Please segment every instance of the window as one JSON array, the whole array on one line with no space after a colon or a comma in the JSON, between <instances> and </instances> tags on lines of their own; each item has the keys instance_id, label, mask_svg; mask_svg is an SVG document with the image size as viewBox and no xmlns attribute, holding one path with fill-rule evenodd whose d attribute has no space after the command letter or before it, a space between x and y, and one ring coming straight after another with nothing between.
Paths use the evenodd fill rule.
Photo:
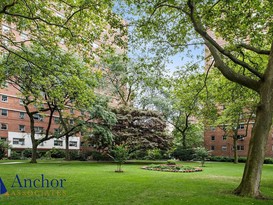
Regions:
<instances>
[{"instance_id":1,"label":"window","mask_svg":"<svg viewBox=\"0 0 273 205\"><path fill-rule=\"evenodd\" d=\"M57 135L60 133L60 129L58 128L54 128L54 134Z\"/></svg>"},{"instance_id":2,"label":"window","mask_svg":"<svg viewBox=\"0 0 273 205\"><path fill-rule=\"evenodd\" d=\"M4 95L3 94L1 98L2 102L8 102L8 96Z\"/></svg>"},{"instance_id":3,"label":"window","mask_svg":"<svg viewBox=\"0 0 273 205\"><path fill-rule=\"evenodd\" d=\"M43 133L43 127L34 127L35 133L38 134Z\"/></svg>"},{"instance_id":4,"label":"window","mask_svg":"<svg viewBox=\"0 0 273 205\"><path fill-rule=\"evenodd\" d=\"M227 151L227 146L225 145L222 146L222 151Z\"/></svg>"},{"instance_id":5,"label":"window","mask_svg":"<svg viewBox=\"0 0 273 205\"><path fill-rule=\"evenodd\" d=\"M69 146L73 147L77 147L77 141L69 141Z\"/></svg>"},{"instance_id":6,"label":"window","mask_svg":"<svg viewBox=\"0 0 273 205\"><path fill-rule=\"evenodd\" d=\"M241 141L245 140L244 139L244 135L237 135L237 139Z\"/></svg>"},{"instance_id":7,"label":"window","mask_svg":"<svg viewBox=\"0 0 273 205\"><path fill-rule=\"evenodd\" d=\"M211 147L211 150L215 150L215 146L213 144Z\"/></svg>"},{"instance_id":8,"label":"window","mask_svg":"<svg viewBox=\"0 0 273 205\"><path fill-rule=\"evenodd\" d=\"M210 130L213 131L215 131L215 127L214 126L210 126Z\"/></svg>"},{"instance_id":9,"label":"window","mask_svg":"<svg viewBox=\"0 0 273 205\"><path fill-rule=\"evenodd\" d=\"M0 141L7 141L7 138L5 137L0 137Z\"/></svg>"},{"instance_id":10,"label":"window","mask_svg":"<svg viewBox=\"0 0 273 205\"><path fill-rule=\"evenodd\" d=\"M3 33L7 33L10 32L10 28L8 26L2 25L2 31Z\"/></svg>"},{"instance_id":11,"label":"window","mask_svg":"<svg viewBox=\"0 0 273 205\"><path fill-rule=\"evenodd\" d=\"M25 139L23 138L13 138L13 144L16 145L24 145L25 143Z\"/></svg>"},{"instance_id":12,"label":"window","mask_svg":"<svg viewBox=\"0 0 273 205\"><path fill-rule=\"evenodd\" d=\"M223 141L227 140L227 135L223 135L222 137Z\"/></svg>"},{"instance_id":13,"label":"window","mask_svg":"<svg viewBox=\"0 0 273 205\"><path fill-rule=\"evenodd\" d=\"M6 109L2 109L1 111L1 115L4 116L8 116L8 110Z\"/></svg>"},{"instance_id":14,"label":"window","mask_svg":"<svg viewBox=\"0 0 273 205\"><path fill-rule=\"evenodd\" d=\"M211 136L211 141L214 141L215 140L215 136Z\"/></svg>"},{"instance_id":15,"label":"window","mask_svg":"<svg viewBox=\"0 0 273 205\"><path fill-rule=\"evenodd\" d=\"M59 124L60 120L59 117L54 117L54 122L57 124Z\"/></svg>"},{"instance_id":16,"label":"window","mask_svg":"<svg viewBox=\"0 0 273 205\"><path fill-rule=\"evenodd\" d=\"M72 119L70 119L70 124L73 125L74 125L74 120Z\"/></svg>"},{"instance_id":17,"label":"window","mask_svg":"<svg viewBox=\"0 0 273 205\"><path fill-rule=\"evenodd\" d=\"M7 130L8 129L8 125L4 123L1 123L1 130Z\"/></svg>"},{"instance_id":18,"label":"window","mask_svg":"<svg viewBox=\"0 0 273 205\"><path fill-rule=\"evenodd\" d=\"M43 116L37 113L38 114L34 114L33 116L34 120L44 121L43 120Z\"/></svg>"},{"instance_id":19,"label":"window","mask_svg":"<svg viewBox=\"0 0 273 205\"><path fill-rule=\"evenodd\" d=\"M239 124L238 127L238 129L244 129L244 124Z\"/></svg>"},{"instance_id":20,"label":"window","mask_svg":"<svg viewBox=\"0 0 273 205\"><path fill-rule=\"evenodd\" d=\"M244 146L242 145L237 145L237 150L240 151L244 150Z\"/></svg>"},{"instance_id":21,"label":"window","mask_svg":"<svg viewBox=\"0 0 273 205\"><path fill-rule=\"evenodd\" d=\"M21 33L20 36L23 41L29 40L28 39L28 35L24 33Z\"/></svg>"},{"instance_id":22,"label":"window","mask_svg":"<svg viewBox=\"0 0 273 205\"><path fill-rule=\"evenodd\" d=\"M99 45L93 42L92 45L93 48L98 48L99 46Z\"/></svg>"},{"instance_id":23,"label":"window","mask_svg":"<svg viewBox=\"0 0 273 205\"><path fill-rule=\"evenodd\" d=\"M25 113L24 112L20 112L19 114L19 118L22 119L26 118L25 117Z\"/></svg>"},{"instance_id":24,"label":"window","mask_svg":"<svg viewBox=\"0 0 273 205\"><path fill-rule=\"evenodd\" d=\"M19 125L19 131L24 132L25 130L25 125Z\"/></svg>"},{"instance_id":25,"label":"window","mask_svg":"<svg viewBox=\"0 0 273 205\"><path fill-rule=\"evenodd\" d=\"M60 44L65 44L65 41L62 37L60 40Z\"/></svg>"},{"instance_id":26,"label":"window","mask_svg":"<svg viewBox=\"0 0 273 205\"><path fill-rule=\"evenodd\" d=\"M54 140L54 146L63 146L63 141L61 140Z\"/></svg>"},{"instance_id":27,"label":"window","mask_svg":"<svg viewBox=\"0 0 273 205\"><path fill-rule=\"evenodd\" d=\"M24 105L24 103L22 99L19 99L19 103L20 105Z\"/></svg>"}]
</instances>

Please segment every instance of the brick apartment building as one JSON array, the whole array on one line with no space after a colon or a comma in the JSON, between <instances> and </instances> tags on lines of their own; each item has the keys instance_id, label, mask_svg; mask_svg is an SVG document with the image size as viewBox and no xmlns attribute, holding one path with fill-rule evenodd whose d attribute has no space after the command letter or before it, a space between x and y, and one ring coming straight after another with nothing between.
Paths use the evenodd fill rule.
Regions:
<instances>
[{"instance_id":1,"label":"brick apartment building","mask_svg":"<svg viewBox=\"0 0 273 205\"><path fill-rule=\"evenodd\" d=\"M10 84L6 83L5 87L0 89L0 140L8 141L11 147L8 151L8 157L11 153L11 150L20 151L24 150L28 148L32 148L32 144L30 134L30 120L26 112L21 99L19 91ZM31 34L27 31L23 32L16 30L16 26L8 24L1 22L1 30L2 34L7 34L11 33L14 35L14 39L18 41L27 41ZM38 146L38 150L48 150L54 147L60 149L65 149L65 137L61 138L51 139L42 143ZM35 117L35 131L36 133L35 138L39 138L42 133L46 129L49 119L47 115L43 116L38 114ZM81 147L81 143L82 137L80 133L75 136L69 137L69 150L79 150ZM55 114L53 120L50 131L51 133L55 132L59 127L59 118L57 114ZM92 43L93 50L99 48L102 43L106 43L99 39ZM66 48L64 40L60 38L59 46L65 50ZM117 106L118 102L117 98L113 98L112 102L110 102L110 106ZM113 44L117 51L117 53L124 53L117 45ZM81 111L70 110L70 113L74 112L73 114L77 115L81 115ZM9 42L3 38L2 40L4 45L8 46ZM108 93L104 90L98 90L96 91L102 94ZM56 14L62 17L62 13L58 13L56 10ZM107 27L103 34L103 35L107 34ZM69 107L66 111L69 112ZM29 44L28 42L25 44Z\"/></svg>"},{"instance_id":2,"label":"brick apartment building","mask_svg":"<svg viewBox=\"0 0 273 205\"><path fill-rule=\"evenodd\" d=\"M6 83L6 87L0 90L0 139L3 140L8 141L12 149L18 151L23 150L27 148L32 148L30 133L29 118L26 112L22 102L18 94L18 90L11 85ZM47 150L53 148L65 149L65 141L63 137L58 139L52 139L41 143L38 147L39 150ZM34 116L35 120L35 129L36 133L37 133L35 137L39 138L40 132L41 134L45 130L48 123L48 119L47 115L43 116L37 114ZM74 136L69 138L69 149L80 149L80 136ZM57 131L59 127L59 116L55 114L51 129L51 133ZM8 153L10 155L10 149Z\"/></svg>"},{"instance_id":3,"label":"brick apartment building","mask_svg":"<svg viewBox=\"0 0 273 205\"><path fill-rule=\"evenodd\" d=\"M213 156L218 156L233 157L234 155L233 137L229 134L223 130L222 126L218 125L220 126L213 127L215 126L206 126L204 133L204 145L206 149L210 151ZM238 157L246 157L248 152L249 143L251 136L252 129L255 122L254 121L250 122L249 126L246 125L246 121L242 121L238 127L237 144ZM273 131L272 129L268 137L268 140L265 157L273 157ZM209 33L214 39L216 39L220 46L225 44L224 40L217 38L210 30ZM207 58L210 54L209 50L206 47L205 51L205 55ZM211 64L210 60L206 62L206 68ZM245 137L246 130L248 128L247 135Z\"/></svg>"},{"instance_id":4,"label":"brick apartment building","mask_svg":"<svg viewBox=\"0 0 273 205\"><path fill-rule=\"evenodd\" d=\"M234 150L233 145L233 138L220 127L222 126L218 126L216 127L210 126L205 130L204 135L204 144L207 150L210 150L212 155L215 156L219 156L232 157L234 156L233 151ZM246 157L248 152L248 147L251 136L251 132L253 127L253 123L251 123L248 127L248 133L246 137L241 137L245 135L247 126L246 125L242 123L239 127L238 132L237 149L239 158L240 157ZM273 157L273 133L272 130L269 136L266 151L266 157Z\"/></svg>"}]
</instances>

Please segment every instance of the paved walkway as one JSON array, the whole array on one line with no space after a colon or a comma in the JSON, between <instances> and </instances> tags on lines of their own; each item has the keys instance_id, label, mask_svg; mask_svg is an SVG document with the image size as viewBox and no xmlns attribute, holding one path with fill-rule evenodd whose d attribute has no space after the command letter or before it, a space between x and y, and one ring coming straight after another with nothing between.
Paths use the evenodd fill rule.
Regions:
<instances>
[{"instance_id":1,"label":"paved walkway","mask_svg":"<svg viewBox=\"0 0 273 205\"><path fill-rule=\"evenodd\" d=\"M3 162L5 163L0 163L0 165L13 164L17 164L24 163L26 162Z\"/></svg>"}]
</instances>

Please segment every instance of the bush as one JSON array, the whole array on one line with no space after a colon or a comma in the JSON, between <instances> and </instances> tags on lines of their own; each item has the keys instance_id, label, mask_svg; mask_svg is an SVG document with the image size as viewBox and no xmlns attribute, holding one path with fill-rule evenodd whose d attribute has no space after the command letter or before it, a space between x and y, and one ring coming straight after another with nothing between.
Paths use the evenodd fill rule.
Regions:
<instances>
[{"instance_id":1,"label":"bush","mask_svg":"<svg viewBox=\"0 0 273 205\"><path fill-rule=\"evenodd\" d=\"M15 160L21 159L21 153L14 151L12 151L10 157L10 159Z\"/></svg>"},{"instance_id":2,"label":"bush","mask_svg":"<svg viewBox=\"0 0 273 205\"><path fill-rule=\"evenodd\" d=\"M22 154L24 154L22 156L26 158L31 158L32 156L32 150L30 149L25 149ZM38 152L37 155L39 156Z\"/></svg>"},{"instance_id":3,"label":"bush","mask_svg":"<svg viewBox=\"0 0 273 205\"><path fill-rule=\"evenodd\" d=\"M167 165L176 165L176 164L175 160L167 160Z\"/></svg>"},{"instance_id":4,"label":"bush","mask_svg":"<svg viewBox=\"0 0 273 205\"><path fill-rule=\"evenodd\" d=\"M70 158L70 160L79 160L80 158L80 154L78 150L72 150L69 152Z\"/></svg>"},{"instance_id":5,"label":"bush","mask_svg":"<svg viewBox=\"0 0 273 205\"><path fill-rule=\"evenodd\" d=\"M108 161L112 159L107 155L97 151L92 151L91 154L92 159L98 161Z\"/></svg>"},{"instance_id":6,"label":"bush","mask_svg":"<svg viewBox=\"0 0 273 205\"><path fill-rule=\"evenodd\" d=\"M264 160L264 164L273 164L273 159L271 158L265 158Z\"/></svg>"},{"instance_id":7,"label":"bush","mask_svg":"<svg viewBox=\"0 0 273 205\"><path fill-rule=\"evenodd\" d=\"M48 158L64 158L65 156L65 151L63 150L57 149L53 147L53 148L45 153L45 156Z\"/></svg>"},{"instance_id":8,"label":"bush","mask_svg":"<svg viewBox=\"0 0 273 205\"><path fill-rule=\"evenodd\" d=\"M179 148L176 148L172 154L172 158L173 157L180 160L181 161L186 161L193 160L194 158L194 153L195 155L194 149L190 148L188 149L184 149L181 147L177 147Z\"/></svg>"},{"instance_id":9,"label":"bush","mask_svg":"<svg viewBox=\"0 0 273 205\"><path fill-rule=\"evenodd\" d=\"M136 159L141 160L145 159L146 154L147 156L147 151L145 150L135 150L134 152L130 153L130 154L129 158L132 159Z\"/></svg>"},{"instance_id":10,"label":"bush","mask_svg":"<svg viewBox=\"0 0 273 205\"><path fill-rule=\"evenodd\" d=\"M163 158L161 153L160 149L154 148L156 149L148 150L147 152L147 156L145 156L145 159L148 160L159 160Z\"/></svg>"}]
</instances>

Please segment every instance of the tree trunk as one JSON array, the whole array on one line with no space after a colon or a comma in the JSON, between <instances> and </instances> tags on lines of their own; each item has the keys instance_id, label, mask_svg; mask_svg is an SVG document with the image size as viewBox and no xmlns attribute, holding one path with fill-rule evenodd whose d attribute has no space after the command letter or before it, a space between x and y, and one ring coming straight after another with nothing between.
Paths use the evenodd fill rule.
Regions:
<instances>
[{"instance_id":1,"label":"tree trunk","mask_svg":"<svg viewBox=\"0 0 273 205\"><path fill-rule=\"evenodd\" d=\"M260 185L262 170L263 163L265 155L265 151L269 133L272 124L273 102L273 51L271 51L271 57L266 72L265 72L260 91L260 102L256 110L256 118L251 139L250 139L248 155L247 160L244 171L243 177L241 183L235 191L236 194L243 196L257 197L261 197L260 189ZM273 49L273 43L272 46Z\"/></svg>"},{"instance_id":2,"label":"tree trunk","mask_svg":"<svg viewBox=\"0 0 273 205\"><path fill-rule=\"evenodd\" d=\"M37 163L37 149L38 145L36 141L34 142L32 142L32 157L30 163Z\"/></svg>"},{"instance_id":3,"label":"tree trunk","mask_svg":"<svg viewBox=\"0 0 273 205\"><path fill-rule=\"evenodd\" d=\"M65 139L65 160L69 161L70 160L69 145L69 136L66 136Z\"/></svg>"},{"instance_id":4,"label":"tree trunk","mask_svg":"<svg viewBox=\"0 0 273 205\"><path fill-rule=\"evenodd\" d=\"M238 158L237 143L237 135L235 136L233 136L233 144L234 152L233 150L234 156L234 163L237 164L238 162Z\"/></svg>"}]
</instances>

